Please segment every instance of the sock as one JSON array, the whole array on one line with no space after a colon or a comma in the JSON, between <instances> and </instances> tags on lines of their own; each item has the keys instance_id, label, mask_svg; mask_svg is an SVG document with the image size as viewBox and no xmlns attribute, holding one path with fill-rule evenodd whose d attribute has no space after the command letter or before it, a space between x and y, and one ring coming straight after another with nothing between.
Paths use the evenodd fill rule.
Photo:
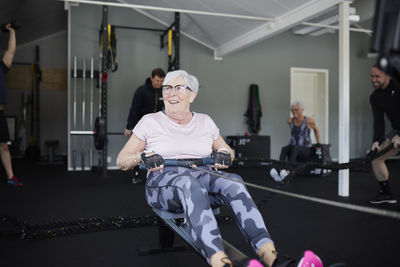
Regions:
<instances>
[{"instance_id":1,"label":"sock","mask_svg":"<svg viewBox=\"0 0 400 267\"><path fill-rule=\"evenodd\" d=\"M390 193L389 183L388 181L390 180L385 180L387 181L380 181L379 184L381 188L381 190L385 193Z\"/></svg>"},{"instance_id":2,"label":"sock","mask_svg":"<svg viewBox=\"0 0 400 267\"><path fill-rule=\"evenodd\" d=\"M274 168L273 167L270 171L270 176L275 180L273 181L280 182L281 180L281 179L276 169Z\"/></svg>"},{"instance_id":3,"label":"sock","mask_svg":"<svg viewBox=\"0 0 400 267\"><path fill-rule=\"evenodd\" d=\"M281 181L284 180L287 175L288 175L288 171L284 169L283 168L280 172Z\"/></svg>"}]
</instances>

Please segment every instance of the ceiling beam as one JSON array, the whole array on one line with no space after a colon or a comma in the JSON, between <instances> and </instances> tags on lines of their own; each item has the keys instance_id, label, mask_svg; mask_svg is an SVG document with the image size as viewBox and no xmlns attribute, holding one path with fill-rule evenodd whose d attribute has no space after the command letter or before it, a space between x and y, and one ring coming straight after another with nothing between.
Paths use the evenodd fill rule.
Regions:
<instances>
[{"instance_id":1,"label":"ceiling beam","mask_svg":"<svg viewBox=\"0 0 400 267\"><path fill-rule=\"evenodd\" d=\"M238 50L249 46L280 33L318 14L343 1L341 0L313 0L305 4L278 18L273 22L264 23L260 26L251 31L239 36L236 38L216 48L216 56L221 57Z\"/></svg>"},{"instance_id":2,"label":"ceiling beam","mask_svg":"<svg viewBox=\"0 0 400 267\"><path fill-rule=\"evenodd\" d=\"M119 1L120 3L102 1L88 0L58 0L60 1L72 3L77 3L95 5L114 6L112 7L132 8L146 10L160 11L171 12L176 12L188 14L193 14L210 16L225 17L243 19L249 20L264 21L274 21L274 18L261 17L255 16L235 14L216 12L203 11L183 9L173 8L162 7L142 5L133 4L125 3L121 3L124 1Z\"/></svg>"}]
</instances>

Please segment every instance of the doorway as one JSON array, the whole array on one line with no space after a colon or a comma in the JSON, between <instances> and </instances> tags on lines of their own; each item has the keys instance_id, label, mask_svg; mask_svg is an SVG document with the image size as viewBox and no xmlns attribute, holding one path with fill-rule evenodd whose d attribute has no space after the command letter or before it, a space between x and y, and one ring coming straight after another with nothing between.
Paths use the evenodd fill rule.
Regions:
<instances>
[{"instance_id":1,"label":"doorway","mask_svg":"<svg viewBox=\"0 0 400 267\"><path fill-rule=\"evenodd\" d=\"M304 106L304 115L313 118L316 122L316 124L320 132L320 143L329 144L329 96L328 79L329 73L327 69L297 68L291 66L290 73L290 99L291 103L294 101L301 101ZM312 142L316 143L315 135L312 132L311 137Z\"/></svg>"}]
</instances>

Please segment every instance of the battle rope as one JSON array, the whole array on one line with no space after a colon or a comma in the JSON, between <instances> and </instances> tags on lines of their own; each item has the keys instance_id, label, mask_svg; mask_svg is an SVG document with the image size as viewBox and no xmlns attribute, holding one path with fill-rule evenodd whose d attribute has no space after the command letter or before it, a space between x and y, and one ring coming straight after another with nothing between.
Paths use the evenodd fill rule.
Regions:
<instances>
[{"instance_id":1,"label":"battle rope","mask_svg":"<svg viewBox=\"0 0 400 267\"><path fill-rule=\"evenodd\" d=\"M206 170L193 165L191 167L197 170L203 171L208 173L231 181L240 183L245 185L251 187L271 192L292 197L319 203L332 206L348 209L371 214L375 215L384 216L400 220L400 212L385 210L369 207L362 206L353 204L342 203L330 200L323 199L315 197L312 197L295 193L288 192L275 189L268 187L255 184L238 180L233 178L222 175L216 172Z\"/></svg>"},{"instance_id":2,"label":"battle rope","mask_svg":"<svg viewBox=\"0 0 400 267\"><path fill-rule=\"evenodd\" d=\"M108 217L98 218L94 217L90 218L82 218L74 220L63 220L34 224L11 217L5 216L0 216L0 238L15 237L22 239L42 239L51 238L74 234L79 234L83 233L104 231L153 226L157 226L164 223L158 216L151 215L147 215L143 217L127 216ZM218 223L225 224L232 222L233 220L231 216L218 215L216 218Z\"/></svg>"},{"instance_id":3,"label":"battle rope","mask_svg":"<svg viewBox=\"0 0 400 267\"><path fill-rule=\"evenodd\" d=\"M351 162L341 163L329 161L313 162L314 161L302 162L291 162L275 160L269 159L271 160L267 160L261 161L267 163L269 167L278 166L282 168L286 168L290 169L294 174L302 170L309 168L317 168L335 171L338 171L348 169L356 171L360 171L362 166L368 165L373 160L380 157L395 147L393 143L378 152L377 150L371 151L366 157L366 158Z\"/></svg>"}]
</instances>

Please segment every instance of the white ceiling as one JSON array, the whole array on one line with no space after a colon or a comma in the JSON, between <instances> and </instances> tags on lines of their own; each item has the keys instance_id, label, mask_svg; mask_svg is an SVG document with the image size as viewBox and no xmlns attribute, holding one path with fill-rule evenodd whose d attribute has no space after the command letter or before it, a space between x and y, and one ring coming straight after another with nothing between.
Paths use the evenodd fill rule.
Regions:
<instances>
[{"instance_id":1,"label":"white ceiling","mask_svg":"<svg viewBox=\"0 0 400 267\"><path fill-rule=\"evenodd\" d=\"M195 14L189 14L181 13L181 30L182 34L204 45L213 50L216 58L222 57L228 54L256 43L284 31L325 12L342 1L340 0L195 0L118 0L118 2L129 4L181 9L242 15L260 17L265 18L265 20L257 20L214 16ZM143 14L165 25L170 25L174 19L174 15L170 12L139 9L135 9Z\"/></svg>"},{"instance_id":2,"label":"white ceiling","mask_svg":"<svg viewBox=\"0 0 400 267\"><path fill-rule=\"evenodd\" d=\"M181 13L181 33L187 37L209 48L214 54L215 58L219 58L249 46L266 39L306 21L313 21L312 19L333 9L343 0L110 0L114 2L129 4L212 12L260 17L264 20L257 20L227 17L221 17L205 15ZM56 0L1 0L0 5L0 24L17 18L22 24L22 28L18 32L18 45L26 43L61 31L65 31L67 18L63 2ZM173 22L174 16L172 12L158 11L143 9L134 9L168 27ZM357 11L361 18L361 22L369 19L373 16L374 0L357 0L351 5L356 7ZM0 33L0 43L6 45L7 35Z\"/></svg>"}]
</instances>

